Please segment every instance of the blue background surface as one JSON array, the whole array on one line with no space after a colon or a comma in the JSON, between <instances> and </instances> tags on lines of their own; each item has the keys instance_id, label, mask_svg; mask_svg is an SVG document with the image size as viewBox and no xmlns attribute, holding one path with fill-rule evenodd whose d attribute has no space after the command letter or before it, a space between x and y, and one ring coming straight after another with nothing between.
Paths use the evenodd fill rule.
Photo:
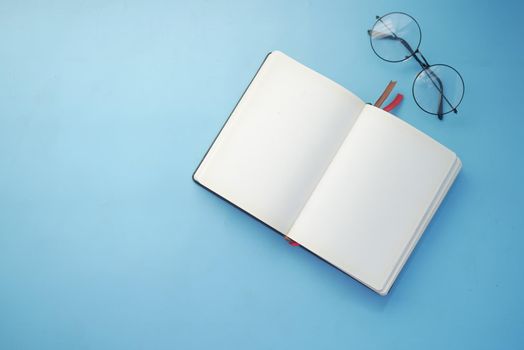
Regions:
<instances>
[{"instance_id":1,"label":"blue background surface","mask_svg":"<svg viewBox=\"0 0 524 350\"><path fill-rule=\"evenodd\" d=\"M524 152L522 15L524 7L517 2L417 1L190 1L0 1L0 349L14 349L361 349L524 348L523 265ZM334 80L371 102L391 78L399 81L398 90L407 96L396 114L455 151L463 161L463 170L387 298L381 297L301 249L290 247L278 234L194 184L190 176L268 51L279 49ZM380 60L372 52L365 30L373 24L375 15L397 10L408 12L420 22L423 34L421 48L430 63L448 63L463 73L467 92L458 114L440 122L418 110L410 94L411 84L419 66L413 61L393 65Z\"/></svg>"}]
</instances>

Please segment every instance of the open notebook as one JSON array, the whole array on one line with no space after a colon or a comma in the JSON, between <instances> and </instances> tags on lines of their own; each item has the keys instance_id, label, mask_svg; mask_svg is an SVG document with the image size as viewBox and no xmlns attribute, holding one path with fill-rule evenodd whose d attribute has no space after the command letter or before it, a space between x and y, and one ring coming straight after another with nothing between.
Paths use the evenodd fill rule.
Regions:
<instances>
[{"instance_id":1,"label":"open notebook","mask_svg":"<svg viewBox=\"0 0 524 350\"><path fill-rule=\"evenodd\" d=\"M280 52L272 52L267 57L192 177L198 183L227 200L382 295L386 295L461 167L461 162L454 153L418 130L387 112L365 103L349 91Z\"/></svg>"}]
</instances>

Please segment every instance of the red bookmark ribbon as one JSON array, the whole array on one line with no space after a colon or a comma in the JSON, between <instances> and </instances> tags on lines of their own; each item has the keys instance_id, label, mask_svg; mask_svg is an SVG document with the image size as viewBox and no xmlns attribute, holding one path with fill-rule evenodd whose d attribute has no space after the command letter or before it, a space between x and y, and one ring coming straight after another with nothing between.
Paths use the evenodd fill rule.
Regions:
<instances>
[{"instance_id":1,"label":"red bookmark ribbon","mask_svg":"<svg viewBox=\"0 0 524 350\"><path fill-rule=\"evenodd\" d=\"M384 110L389 112L399 105L403 99L403 95L401 94L397 94L395 98L392 101L392 102L383 108Z\"/></svg>"}]
</instances>

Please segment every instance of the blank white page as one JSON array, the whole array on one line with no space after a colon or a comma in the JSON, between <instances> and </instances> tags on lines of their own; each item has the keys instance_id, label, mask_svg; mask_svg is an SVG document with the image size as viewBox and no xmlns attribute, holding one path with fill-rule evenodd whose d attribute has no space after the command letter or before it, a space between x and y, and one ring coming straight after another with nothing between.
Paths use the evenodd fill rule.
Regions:
<instances>
[{"instance_id":1,"label":"blank white page","mask_svg":"<svg viewBox=\"0 0 524 350\"><path fill-rule=\"evenodd\" d=\"M406 260L426 225L428 216L432 214L439 201L439 196L443 197L452 180L448 175L455 169L454 175L458 172L456 155L448 149L396 117L372 106L366 106L292 228L289 237L381 294L386 295L398 272Z\"/></svg>"},{"instance_id":2,"label":"blank white page","mask_svg":"<svg viewBox=\"0 0 524 350\"><path fill-rule=\"evenodd\" d=\"M365 105L361 100L339 85L279 52L272 52L266 59L194 175L195 180L282 233L287 233Z\"/></svg>"}]
</instances>

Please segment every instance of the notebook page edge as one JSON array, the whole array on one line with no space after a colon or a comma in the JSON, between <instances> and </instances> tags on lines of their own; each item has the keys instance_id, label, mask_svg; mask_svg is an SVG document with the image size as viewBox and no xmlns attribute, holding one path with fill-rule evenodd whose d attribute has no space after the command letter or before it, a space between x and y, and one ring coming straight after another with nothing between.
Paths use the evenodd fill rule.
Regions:
<instances>
[{"instance_id":1,"label":"notebook page edge","mask_svg":"<svg viewBox=\"0 0 524 350\"><path fill-rule=\"evenodd\" d=\"M454 162L451 164L450 169L441 186L436 193L434 199L429 205L426 213L422 218L415 231L412 238L406 246L398 261L380 292L381 295L387 295L401 271L411 255L432 219L434 215L437 211L446 195L453 184L461 169L461 160L455 155Z\"/></svg>"}]
</instances>

